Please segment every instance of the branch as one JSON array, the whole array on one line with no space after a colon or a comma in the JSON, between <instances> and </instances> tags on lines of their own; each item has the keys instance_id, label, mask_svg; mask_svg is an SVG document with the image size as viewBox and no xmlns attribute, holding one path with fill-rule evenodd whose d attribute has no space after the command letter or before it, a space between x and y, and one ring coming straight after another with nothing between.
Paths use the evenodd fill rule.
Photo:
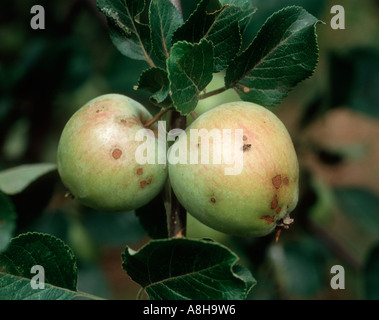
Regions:
<instances>
[{"instance_id":1,"label":"branch","mask_svg":"<svg viewBox=\"0 0 379 320\"><path fill-rule=\"evenodd\" d=\"M171 238L186 237L186 224L187 220L186 211L184 207L180 203L176 197L170 185L170 203L171 205L168 214L169 214L168 221L168 229L169 237ZM186 127L186 117L179 114L179 112L175 111L172 113L171 124L171 128L179 128L184 130Z\"/></svg>"},{"instance_id":2,"label":"branch","mask_svg":"<svg viewBox=\"0 0 379 320\"><path fill-rule=\"evenodd\" d=\"M223 92L227 90L227 88L223 87L220 88L206 93L205 93L199 96L199 99L204 99Z\"/></svg>"},{"instance_id":3,"label":"branch","mask_svg":"<svg viewBox=\"0 0 379 320\"><path fill-rule=\"evenodd\" d=\"M160 119L169 109L167 108L162 107L160 111L150 120L144 124L144 128L148 128L149 127L154 123Z\"/></svg>"},{"instance_id":4,"label":"branch","mask_svg":"<svg viewBox=\"0 0 379 320\"><path fill-rule=\"evenodd\" d=\"M191 117L192 115L193 120L196 120L199 116L195 111L191 111L193 112L190 112Z\"/></svg>"}]
</instances>

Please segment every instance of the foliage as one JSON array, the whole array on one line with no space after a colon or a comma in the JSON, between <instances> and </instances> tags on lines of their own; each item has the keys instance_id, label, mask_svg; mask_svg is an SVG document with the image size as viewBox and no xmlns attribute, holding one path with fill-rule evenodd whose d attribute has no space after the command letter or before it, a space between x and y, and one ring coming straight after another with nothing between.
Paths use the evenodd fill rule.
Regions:
<instances>
[{"instance_id":1,"label":"foliage","mask_svg":"<svg viewBox=\"0 0 379 320\"><path fill-rule=\"evenodd\" d=\"M334 263L344 265L352 282L363 281L362 294L354 291L351 286L342 293L342 297L378 299L378 193L361 185L335 187L324 182L300 158L302 173L299 206L294 214L296 227L282 234L278 244L273 237L246 239L226 236L197 223L184 239L167 238L166 205L160 196L147 206L136 211L111 215L82 207L67 197L55 170L55 150L63 124L77 107L96 95L116 91L136 98L156 113L162 108L184 115L190 114L201 99L232 89L244 100L255 102L280 111L287 106L291 116L295 114L294 101L301 105L298 131L294 130L294 141L299 151L304 151L302 139L317 119L337 107L345 105L355 112L376 118L378 52L371 47L350 44L351 53L332 46L339 41L325 31L328 27L318 24L326 2L219 0L182 1L182 13L169 0L97 0L98 11L85 1L74 3L41 1L48 15L47 30L33 31L24 26L30 15L27 1L18 0L0 12L10 13L1 21L10 25L1 29L2 47L0 51L0 84L4 90L0 98L0 288L0 299L71 299L78 296L97 298L82 291L113 299L107 283L81 280L101 265L106 269L114 251L117 257L109 275L120 269L125 280L124 292L115 297L134 299L141 286L150 299L254 299L341 297L329 288L330 268ZM311 145L322 165L333 168L359 157L356 150ZM45 266L46 286L44 290L30 289L31 267L36 264ZM205 89L216 74L224 76L224 86L210 92ZM315 67L320 59L327 71ZM63 276L58 279L57 267Z\"/></svg>"}]
</instances>

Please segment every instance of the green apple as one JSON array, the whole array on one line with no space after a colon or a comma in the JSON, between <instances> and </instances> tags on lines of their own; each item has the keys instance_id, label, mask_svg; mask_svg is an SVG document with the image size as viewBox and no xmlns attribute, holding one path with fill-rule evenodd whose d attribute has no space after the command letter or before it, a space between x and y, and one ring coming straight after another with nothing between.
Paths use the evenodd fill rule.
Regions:
<instances>
[{"instance_id":1,"label":"green apple","mask_svg":"<svg viewBox=\"0 0 379 320\"><path fill-rule=\"evenodd\" d=\"M200 115L209 110L221 104L241 100L237 92L233 89L229 89L223 92L209 97L204 99L199 100L195 110L196 114L200 116ZM204 91L204 93L208 93L214 90L224 87L225 83L224 82L224 72L214 73L212 80L208 85ZM193 117L189 114L187 117L187 125L190 125L194 121Z\"/></svg>"},{"instance_id":2,"label":"green apple","mask_svg":"<svg viewBox=\"0 0 379 320\"><path fill-rule=\"evenodd\" d=\"M261 236L269 234L278 226L286 227L292 221L288 214L297 206L299 169L297 157L290 135L281 120L266 108L250 102L237 101L221 105L204 113L184 131L170 149L168 155L169 176L171 185L179 201L189 213L206 225L216 230L229 234L241 236ZM217 161L217 151L222 149L222 161ZM222 132L231 132L230 144L226 136ZM209 159L203 157L208 146ZM228 153L232 156L229 159L225 157Z\"/></svg>"},{"instance_id":3,"label":"green apple","mask_svg":"<svg viewBox=\"0 0 379 320\"><path fill-rule=\"evenodd\" d=\"M186 235L188 238L201 239L208 238L206 239L211 239L220 243L226 244L230 239L230 236L222 232L220 232L214 229L207 226L198 220L192 215L188 213L186 221Z\"/></svg>"},{"instance_id":4,"label":"green apple","mask_svg":"<svg viewBox=\"0 0 379 320\"><path fill-rule=\"evenodd\" d=\"M57 158L58 171L63 182L73 196L84 205L97 209L107 211L127 211L136 209L148 203L160 192L167 178L167 170L165 164L160 164L155 156L159 149L162 144L158 144L157 124L152 125L149 130L144 128L144 124L153 117L143 105L128 97L117 94L106 94L98 97L90 101L73 114L65 126L58 145ZM149 162L137 159L138 150L144 143L147 149L155 151L154 162ZM152 137L143 142L135 138L142 133Z\"/></svg>"}]
</instances>

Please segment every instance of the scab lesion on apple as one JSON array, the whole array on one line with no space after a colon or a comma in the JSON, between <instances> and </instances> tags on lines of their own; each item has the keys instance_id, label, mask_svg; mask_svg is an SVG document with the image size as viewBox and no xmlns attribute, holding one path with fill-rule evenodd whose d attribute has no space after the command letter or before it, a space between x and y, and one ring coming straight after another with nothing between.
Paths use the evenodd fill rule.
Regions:
<instances>
[{"instance_id":1,"label":"scab lesion on apple","mask_svg":"<svg viewBox=\"0 0 379 320\"><path fill-rule=\"evenodd\" d=\"M225 234L253 237L266 235L277 229L277 236L293 222L288 213L296 207L298 194L298 161L291 139L283 123L268 109L253 103L238 101L223 104L206 111L188 126L185 133L189 133L191 129L213 130L215 126L219 129L243 130L238 146L244 162L243 170L234 176L225 174L225 168L231 164L202 164L184 163L174 164L170 160L170 152L167 157L167 163L141 164L136 162L136 151L139 145L136 134L139 130L148 131L152 138L143 143L151 143L157 153L159 149L154 147L158 143L157 124L153 124L147 128L143 126L153 118L146 108L132 99L118 94L109 94L94 98L77 111L66 124L59 141L57 159L58 171L63 182L77 200L87 206L105 211L131 211L149 203L163 188L168 177L176 197L189 214L207 226ZM190 144L190 133L186 138L176 140L172 145L185 143L188 154L195 147L199 151L202 140L195 145ZM215 150L209 142L209 149Z\"/></svg>"},{"instance_id":2,"label":"scab lesion on apple","mask_svg":"<svg viewBox=\"0 0 379 320\"><path fill-rule=\"evenodd\" d=\"M235 130L242 127L244 131L242 138L242 144L244 167L239 176L226 176L223 169L227 164L214 165L190 164L175 165L168 161L170 182L175 194L188 213L209 227L227 234L251 237L267 235L277 229L287 228L292 220L289 216L289 211L294 209L297 203L298 195L298 178L299 170L297 156L289 134L284 125L279 118L266 108L252 103L241 101L235 101L212 108L198 117L186 130L187 133L192 129L204 129L211 131L215 125L220 128ZM204 198L203 194L209 194L207 190L213 190L216 185L218 191L217 198L213 195ZM208 148L213 148L211 141ZM176 143L181 143L179 139Z\"/></svg>"},{"instance_id":3,"label":"scab lesion on apple","mask_svg":"<svg viewBox=\"0 0 379 320\"><path fill-rule=\"evenodd\" d=\"M139 143L134 140L137 131L143 129L146 122L153 118L147 109L136 101L123 95L115 94L106 94L93 99L80 108L69 120L64 128L59 141L57 155L57 167L62 181L76 200L87 206L104 211L130 211L138 208L150 202L162 189L167 179L167 168L161 164L139 164L136 169L135 153ZM151 133L153 137L152 142L144 142L155 144L156 139L155 133ZM156 126L152 125L153 132Z\"/></svg>"}]
</instances>

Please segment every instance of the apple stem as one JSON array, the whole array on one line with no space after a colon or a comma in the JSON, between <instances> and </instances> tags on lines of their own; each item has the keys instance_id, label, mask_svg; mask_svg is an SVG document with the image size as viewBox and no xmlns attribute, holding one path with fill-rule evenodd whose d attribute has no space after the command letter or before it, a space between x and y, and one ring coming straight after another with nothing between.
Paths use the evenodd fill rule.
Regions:
<instances>
[{"instance_id":1,"label":"apple stem","mask_svg":"<svg viewBox=\"0 0 379 320\"><path fill-rule=\"evenodd\" d=\"M222 88L219 88L209 92L207 92L199 96L199 99L204 99L223 92L227 90L228 89L224 87L220 87Z\"/></svg>"},{"instance_id":2,"label":"apple stem","mask_svg":"<svg viewBox=\"0 0 379 320\"><path fill-rule=\"evenodd\" d=\"M169 109L162 107L160 111L155 115L154 116L153 118L144 124L144 128L148 128L149 127L161 118Z\"/></svg>"},{"instance_id":3,"label":"apple stem","mask_svg":"<svg viewBox=\"0 0 379 320\"><path fill-rule=\"evenodd\" d=\"M192 115L193 120L196 120L199 116L195 111L191 111L193 112L190 112L191 117Z\"/></svg>"}]
</instances>

